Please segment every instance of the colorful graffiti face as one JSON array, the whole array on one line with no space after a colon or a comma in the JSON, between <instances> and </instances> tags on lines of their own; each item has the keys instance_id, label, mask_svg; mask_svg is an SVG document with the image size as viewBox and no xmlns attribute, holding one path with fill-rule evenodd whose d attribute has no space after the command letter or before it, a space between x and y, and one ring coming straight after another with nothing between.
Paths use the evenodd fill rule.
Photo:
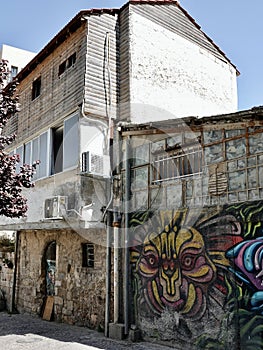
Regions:
<instances>
[{"instance_id":1,"label":"colorful graffiti face","mask_svg":"<svg viewBox=\"0 0 263 350\"><path fill-rule=\"evenodd\" d=\"M178 224L179 215L171 220L169 224L165 226L162 232L158 234L159 225L156 226L156 231L151 231L144 240L142 250L133 250L132 256L133 262L136 262L136 269L142 282L145 292L145 298L151 309L160 314L164 308L172 308L182 314L190 317L199 316L201 317L206 309L206 296L209 285L214 281L216 273L216 267L206 252L205 245L202 235L195 229L191 227L180 227Z\"/></svg>"},{"instance_id":2,"label":"colorful graffiti face","mask_svg":"<svg viewBox=\"0 0 263 350\"><path fill-rule=\"evenodd\" d=\"M254 239L254 240L244 241L240 243L228 251L226 254L228 258L233 259L235 265L238 267L239 271L233 271L241 280L259 290L263 291L263 238Z\"/></svg>"},{"instance_id":3,"label":"colorful graffiti face","mask_svg":"<svg viewBox=\"0 0 263 350\"><path fill-rule=\"evenodd\" d=\"M153 334L152 329L161 337L164 332L169 339L182 340L184 345L187 339L193 340L198 349L226 349L235 348L237 344L242 344L242 348L262 349L263 292L263 201L248 203L242 203L224 207L219 211L215 208L208 208L196 215L189 209L173 211L162 211L151 213L135 213L130 222L130 226L133 231L131 254L135 292L135 317L143 326L146 333ZM200 318L205 315L205 322ZM192 322L199 319L200 323ZM152 318L153 314L160 316ZM201 329L198 325L207 327Z\"/></svg>"}]
</instances>

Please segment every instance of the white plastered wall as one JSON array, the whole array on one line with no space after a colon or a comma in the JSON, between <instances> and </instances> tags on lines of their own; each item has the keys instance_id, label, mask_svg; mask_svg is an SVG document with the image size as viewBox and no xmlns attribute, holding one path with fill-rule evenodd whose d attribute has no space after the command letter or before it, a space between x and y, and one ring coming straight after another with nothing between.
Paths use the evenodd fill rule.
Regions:
<instances>
[{"instance_id":1,"label":"white plastered wall","mask_svg":"<svg viewBox=\"0 0 263 350\"><path fill-rule=\"evenodd\" d=\"M236 70L230 63L217 58L210 52L155 23L135 13L131 13L130 22L130 75L131 121L136 123L190 116L206 116L233 112L237 111L237 93Z\"/></svg>"},{"instance_id":2,"label":"white plastered wall","mask_svg":"<svg viewBox=\"0 0 263 350\"><path fill-rule=\"evenodd\" d=\"M14 47L4 44L3 43L0 53L0 58L3 59L8 60L9 66L10 69L12 65L18 68L18 72L28 64L29 62L36 54L30 51L25 50Z\"/></svg>"}]
</instances>

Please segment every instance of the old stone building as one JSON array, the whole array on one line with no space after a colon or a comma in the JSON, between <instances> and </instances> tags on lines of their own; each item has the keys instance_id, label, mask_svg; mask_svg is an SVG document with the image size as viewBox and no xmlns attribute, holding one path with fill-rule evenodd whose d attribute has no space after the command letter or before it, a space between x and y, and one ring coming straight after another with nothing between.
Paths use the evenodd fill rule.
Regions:
<instances>
[{"instance_id":1,"label":"old stone building","mask_svg":"<svg viewBox=\"0 0 263 350\"><path fill-rule=\"evenodd\" d=\"M126 283L125 303L128 307L122 319L129 326L133 322L146 338L169 342L179 348L194 349L218 348L227 349L262 348L261 328L263 320L262 311L262 256L263 247L262 230L263 218L262 214L263 128L263 107L258 107L250 110L229 114L199 118L195 117L136 125L119 125L118 129L123 146L120 150L121 164L118 175L120 181L116 211L122 213L121 235L122 245L125 249L122 273L129 271Z\"/></svg>"},{"instance_id":2,"label":"old stone building","mask_svg":"<svg viewBox=\"0 0 263 350\"><path fill-rule=\"evenodd\" d=\"M56 320L108 330L109 323L113 323L111 330L113 335L120 328L124 335L128 335L130 326L134 322L147 333L147 323L141 325L135 312L133 319L129 311L129 260L127 248L121 253L112 236L118 234L120 218L114 211L114 227L104 224L108 213L112 211L112 198L115 193L114 205L118 205L121 177L126 174L122 154L125 150L126 131L129 137L133 126L123 133L123 126L118 126L119 122L136 124L135 132L144 135L145 127L138 124L164 120L172 120L190 115L209 116L215 114L236 112L237 106L236 78L238 71L220 49L205 34L185 10L174 0L146 1L131 0L120 9L83 10L74 17L33 59L18 75L21 110L10 122L7 132L15 132L18 136L10 151L20 155L21 164L41 160L35 176L35 188L24 191L28 201L28 214L26 218L14 219L1 218L1 229L16 230L17 241L16 268L13 282L15 286L14 304L18 311L42 314L47 296L52 296L54 303L53 313ZM149 204L166 208L173 206L176 194L185 193L177 204L184 206L190 201L206 201L206 196L196 194L201 187L188 185L186 193L177 183L175 175L171 175L171 190L163 197L160 190L163 177L167 176L168 158L162 162L157 156L159 147L165 151L186 140L188 154L193 154L194 174L201 174L203 152L197 150L196 140L202 134L193 134L191 127L188 135L179 133L168 147L158 135L150 142L156 146L156 173L152 173L148 157L153 154L143 140L136 150L136 161L131 173L132 178L141 179L132 183L133 199L126 198L132 212L146 210ZM220 167L214 174L214 191L219 190L215 185L219 181L222 187L226 186L225 173ZM216 152L220 138L213 144L207 141L207 157L217 158ZM154 303L158 310L157 317L163 309L162 296ZM191 291L201 303L203 287L195 295L192 286ZM128 180L122 187L128 197L130 189ZM154 297L158 298L157 285L152 278ZM119 213L128 222L128 217L120 206ZM172 301L175 289L172 281L170 293ZM120 270L123 257L126 270ZM214 264L210 271L214 282ZM222 141L224 153L228 143ZM199 176L199 181L205 181L206 177ZM227 192L227 196L233 195L234 191ZM187 304L186 309L191 309L193 305ZM134 303L138 311L144 311ZM170 122L164 122L165 129ZM126 286L122 295L122 285ZM128 231L124 228L126 239Z\"/></svg>"}]
</instances>

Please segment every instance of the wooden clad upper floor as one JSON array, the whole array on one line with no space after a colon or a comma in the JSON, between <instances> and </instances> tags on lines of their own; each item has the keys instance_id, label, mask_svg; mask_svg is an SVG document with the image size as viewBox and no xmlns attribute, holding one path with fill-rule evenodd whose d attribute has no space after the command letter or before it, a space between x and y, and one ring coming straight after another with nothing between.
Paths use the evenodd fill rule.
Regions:
<instances>
[{"instance_id":1,"label":"wooden clad upper floor","mask_svg":"<svg viewBox=\"0 0 263 350\"><path fill-rule=\"evenodd\" d=\"M14 132L18 135L16 141L16 145L45 131L47 127L55 127L71 114L82 109L87 114L108 118L109 104L114 117L116 116L117 90L116 37L116 19L114 15L105 13L93 15L83 15L81 23L74 31L70 32L61 39L57 39L57 44L51 51L43 57L39 53L39 60L35 59L24 69L18 77L19 81L17 92L19 96L20 108L19 113L10 120L6 133Z\"/></svg>"}]
</instances>

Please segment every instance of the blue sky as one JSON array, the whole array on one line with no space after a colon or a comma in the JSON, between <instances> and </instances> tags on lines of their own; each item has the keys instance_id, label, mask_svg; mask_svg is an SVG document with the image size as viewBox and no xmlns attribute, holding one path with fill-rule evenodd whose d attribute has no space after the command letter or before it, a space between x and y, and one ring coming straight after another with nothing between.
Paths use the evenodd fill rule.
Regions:
<instances>
[{"instance_id":1,"label":"blue sky","mask_svg":"<svg viewBox=\"0 0 263 350\"><path fill-rule=\"evenodd\" d=\"M208 0L181 0L180 3L196 21L202 29L224 52L241 73L238 79L239 103L239 110L246 109L263 104L263 66L262 62L263 46L262 26L263 0L255 0L249 2L242 0L222 0L218 1ZM0 37L0 44L7 44L36 52L42 49L57 33L61 29L82 9L109 7L120 7L127 1L123 0L47 0L43 1L29 0L3 0L1 6Z\"/></svg>"}]
</instances>

